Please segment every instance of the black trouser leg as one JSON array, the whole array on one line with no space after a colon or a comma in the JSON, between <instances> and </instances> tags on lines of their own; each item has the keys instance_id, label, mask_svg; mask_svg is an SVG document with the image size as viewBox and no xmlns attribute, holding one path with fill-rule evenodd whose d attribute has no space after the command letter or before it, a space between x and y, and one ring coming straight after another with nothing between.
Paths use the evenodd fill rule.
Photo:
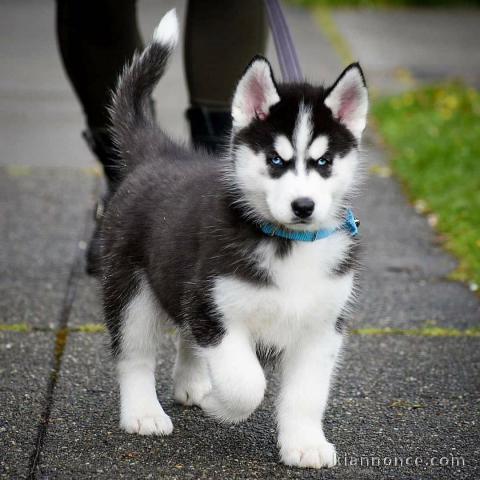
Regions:
<instances>
[{"instance_id":1,"label":"black trouser leg","mask_svg":"<svg viewBox=\"0 0 480 480\"><path fill-rule=\"evenodd\" d=\"M134 52L142 49L142 43L137 24L136 7L136 0L57 0L57 31L59 47L65 69L84 110L88 127L87 138L94 152L102 163L109 185L114 186L118 178L118 159L112 147L112 143L107 130L109 119L107 108L111 97L111 92L125 63L130 60Z\"/></svg>"}]
</instances>

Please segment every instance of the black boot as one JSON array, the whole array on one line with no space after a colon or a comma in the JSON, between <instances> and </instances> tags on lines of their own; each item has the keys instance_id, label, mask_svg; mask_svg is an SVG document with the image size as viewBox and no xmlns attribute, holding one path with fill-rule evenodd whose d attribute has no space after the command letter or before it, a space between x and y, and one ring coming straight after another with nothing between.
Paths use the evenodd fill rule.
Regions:
<instances>
[{"instance_id":1,"label":"black boot","mask_svg":"<svg viewBox=\"0 0 480 480\"><path fill-rule=\"evenodd\" d=\"M227 111L212 110L205 107L197 106L192 106L186 112L186 116L189 122L192 140L193 144L198 147L202 147L213 153L218 153L227 145L228 137L232 127L231 113Z\"/></svg>"},{"instance_id":2,"label":"black boot","mask_svg":"<svg viewBox=\"0 0 480 480\"><path fill-rule=\"evenodd\" d=\"M112 195L122 178L121 161L109 132L107 129L87 129L82 134L89 147L93 154L97 157L98 161L102 164L108 189L108 190Z\"/></svg>"},{"instance_id":3,"label":"black boot","mask_svg":"<svg viewBox=\"0 0 480 480\"><path fill-rule=\"evenodd\" d=\"M106 208L110 199L121 180L121 169L119 156L115 149L108 131L103 129L90 129L83 132L83 136L91 150L103 166L106 182L106 190L96 204L94 211L95 228L93 234L86 251L86 272L90 275L94 276L100 274L101 246L101 222Z\"/></svg>"}]
</instances>

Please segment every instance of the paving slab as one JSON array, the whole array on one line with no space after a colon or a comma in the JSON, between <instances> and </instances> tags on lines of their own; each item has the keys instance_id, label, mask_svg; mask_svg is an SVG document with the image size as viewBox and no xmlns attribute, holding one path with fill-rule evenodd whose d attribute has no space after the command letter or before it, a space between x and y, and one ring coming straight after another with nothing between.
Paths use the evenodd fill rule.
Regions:
<instances>
[{"instance_id":1,"label":"paving slab","mask_svg":"<svg viewBox=\"0 0 480 480\"><path fill-rule=\"evenodd\" d=\"M364 167L368 174L358 199L355 203L355 210L361 222L361 234L367 248L365 260L369 271L375 274L393 269L415 272L422 276L444 277L454 269L457 262L438 245L437 236L428 223L426 217L417 213L408 201L395 177L392 176L385 153L379 146L374 132L370 128L362 145L364 153ZM387 172L387 176L382 177L374 173L376 170Z\"/></svg>"},{"instance_id":2,"label":"paving slab","mask_svg":"<svg viewBox=\"0 0 480 480\"><path fill-rule=\"evenodd\" d=\"M0 332L0 403L1 407L0 418L0 478L11 479L25 478L28 472L30 457L34 449L38 426L42 419L46 400L45 396L53 358L54 337L53 333L36 332L32 333Z\"/></svg>"},{"instance_id":3,"label":"paving slab","mask_svg":"<svg viewBox=\"0 0 480 480\"><path fill-rule=\"evenodd\" d=\"M23 276L34 279L40 274L54 275L68 271L77 241L83 233L87 209L93 202L92 194L95 181L93 174L73 169L35 168L23 169L12 167L0 168L0 207L2 211L0 229L2 233L2 250L0 258L0 272L13 278Z\"/></svg>"},{"instance_id":4,"label":"paving slab","mask_svg":"<svg viewBox=\"0 0 480 480\"><path fill-rule=\"evenodd\" d=\"M65 294L66 284L66 278L62 275L57 278L40 280L39 278L33 280L25 279L10 279L4 276L0 281L0 324L26 324L31 326L54 329L58 321L61 305Z\"/></svg>"},{"instance_id":5,"label":"paving slab","mask_svg":"<svg viewBox=\"0 0 480 480\"><path fill-rule=\"evenodd\" d=\"M55 15L55 2L41 2L30 0L20 2L11 0L2 2L2 14L0 18L0 56L2 64L2 72L0 76L0 164L6 164L48 166L76 166L87 167L95 165L80 135L83 124L81 109L64 74L56 46Z\"/></svg>"},{"instance_id":6,"label":"paving slab","mask_svg":"<svg viewBox=\"0 0 480 480\"><path fill-rule=\"evenodd\" d=\"M372 275L365 271L362 275L357 305L354 310L349 325L354 328L376 327L381 328L390 327L404 329L416 329L431 326L465 329L479 326L480 312L479 300L476 295L468 290L464 285L451 281L425 277L420 279L413 278L409 273L386 273L382 275Z\"/></svg>"},{"instance_id":7,"label":"paving slab","mask_svg":"<svg viewBox=\"0 0 480 480\"><path fill-rule=\"evenodd\" d=\"M419 83L428 83L448 79L461 79L474 86L480 87L480 54L478 48L478 26L480 22L480 9L476 8L463 9L453 8L407 8L397 9L389 8L385 9L339 9L334 12L334 18L342 35L346 38L354 56L360 60L366 71L371 83L382 90L387 92L405 88L405 84L400 81L399 70L407 69Z\"/></svg>"},{"instance_id":8,"label":"paving slab","mask_svg":"<svg viewBox=\"0 0 480 480\"><path fill-rule=\"evenodd\" d=\"M466 464L460 467L377 467L339 466L333 470L320 472L288 468L278 464L272 411L277 382L273 374L266 401L250 420L238 426L221 425L203 415L200 410L180 407L173 404L170 378L174 348L171 337L166 337L159 367L158 391L165 409L172 417L175 429L171 437L151 438L125 434L118 429L118 396L111 363L105 349L106 337L100 334L76 334L70 335L57 387L40 468L42 478L372 478L473 478L480 473L478 462L478 401L480 354L480 340L471 338L442 339L351 336L326 418L327 435L337 443L341 462L362 456L396 457L418 456L426 463L433 457L463 456Z\"/></svg>"},{"instance_id":9,"label":"paving slab","mask_svg":"<svg viewBox=\"0 0 480 480\"><path fill-rule=\"evenodd\" d=\"M100 283L97 279L85 274L83 274L79 277L76 289L76 294L69 320L69 326L73 328L92 323L103 323L103 314L101 304L101 288Z\"/></svg>"},{"instance_id":10,"label":"paving slab","mask_svg":"<svg viewBox=\"0 0 480 480\"><path fill-rule=\"evenodd\" d=\"M77 250L77 245L83 234L88 209L94 204L92 194L96 179L91 173L76 169L61 168L11 167L0 167L0 226L2 247L0 254L0 323L26 323L44 326L56 321L65 289L66 282Z\"/></svg>"},{"instance_id":11,"label":"paving slab","mask_svg":"<svg viewBox=\"0 0 480 480\"><path fill-rule=\"evenodd\" d=\"M383 177L371 173L372 167L380 167L379 171L388 172L388 165L373 132L368 132L364 146L366 170L370 172L354 209L361 222L360 230L364 250L362 256L363 269L360 276L360 292L357 306L353 313L352 326L361 327L366 325L384 327L417 328L433 322L440 326L463 328L478 326L480 319L480 299L463 284L447 280L449 275L457 265L457 261L442 249L436 233L430 226L425 216L418 214L406 199L401 187L391 174Z\"/></svg>"}]
</instances>

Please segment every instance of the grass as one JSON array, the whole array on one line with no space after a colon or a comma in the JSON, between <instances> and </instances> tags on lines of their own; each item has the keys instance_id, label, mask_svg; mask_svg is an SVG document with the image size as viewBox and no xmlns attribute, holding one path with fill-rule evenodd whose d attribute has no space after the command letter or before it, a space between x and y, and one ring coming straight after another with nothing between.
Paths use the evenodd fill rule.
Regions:
<instances>
[{"instance_id":1,"label":"grass","mask_svg":"<svg viewBox=\"0 0 480 480\"><path fill-rule=\"evenodd\" d=\"M10 324L6 325L4 324L0 324L0 332L12 332L23 333L30 332L32 328L28 325L24 323L18 323L16 324Z\"/></svg>"},{"instance_id":2,"label":"grass","mask_svg":"<svg viewBox=\"0 0 480 480\"><path fill-rule=\"evenodd\" d=\"M480 0L289 0L290 3L307 7L329 7L333 8L338 7L448 7L471 6L480 6Z\"/></svg>"},{"instance_id":3,"label":"grass","mask_svg":"<svg viewBox=\"0 0 480 480\"><path fill-rule=\"evenodd\" d=\"M371 327L356 329L352 329L351 334L368 336L377 335L417 336L424 337L480 337L480 327L473 327L463 330L455 328L447 327L426 326L412 329L405 329L389 327L385 327L381 328Z\"/></svg>"},{"instance_id":4,"label":"grass","mask_svg":"<svg viewBox=\"0 0 480 480\"><path fill-rule=\"evenodd\" d=\"M411 199L429 215L430 222L444 237L446 248L460 260L459 268L451 275L455 279L470 282L474 285L480 285L480 96L478 91L458 84L427 87L397 96L379 100L373 105L372 113L378 128L387 144L392 150L392 169L402 181Z\"/></svg>"},{"instance_id":5,"label":"grass","mask_svg":"<svg viewBox=\"0 0 480 480\"><path fill-rule=\"evenodd\" d=\"M14 324L0 324L0 332L15 332L20 333L43 332L51 332L55 331L54 326L44 326L30 325L23 323L18 323ZM66 331L63 333L102 333L106 332L106 328L103 324L97 323L88 323L75 327L68 327L60 330Z\"/></svg>"}]
</instances>

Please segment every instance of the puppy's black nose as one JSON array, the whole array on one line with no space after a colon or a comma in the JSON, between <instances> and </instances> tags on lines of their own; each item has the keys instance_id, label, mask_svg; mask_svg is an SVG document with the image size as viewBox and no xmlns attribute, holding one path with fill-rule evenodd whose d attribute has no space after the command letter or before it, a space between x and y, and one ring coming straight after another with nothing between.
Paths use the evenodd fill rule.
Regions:
<instances>
[{"instance_id":1,"label":"puppy's black nose","mask_svg":"<svg viewBox=\"0 0 480 480\"><path fill-rule=\"evenodd\" d=\"M307 197L303 197L297 199L292 202L291 206L294 213L297 217L304 219L310 217L314 209L315 205L314 201Z\"/></svg>"}]
</instances>

